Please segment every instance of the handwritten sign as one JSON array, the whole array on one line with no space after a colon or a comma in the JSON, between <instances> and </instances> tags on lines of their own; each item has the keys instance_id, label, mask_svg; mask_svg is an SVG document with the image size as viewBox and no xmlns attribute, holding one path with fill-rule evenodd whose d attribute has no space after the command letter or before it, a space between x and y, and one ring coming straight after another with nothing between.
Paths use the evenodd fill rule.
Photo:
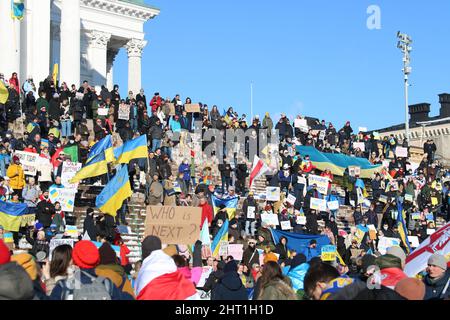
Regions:
<instances>
[{"instance_id":1,"label":"handwritten sign","mask_svg":"<svg viewBox=\"0 0 450 320\"><path fill-rule=\"evenodd\" d=\"M82 163L77 163L65 161L63 164L61 174L61 183L65 188L70 189L77 189L79 184L79 183L72 184L68 182L76 175L76 174L82 167Z\"/></svg>"},{"instance_id":2,"label":"handwritten sign","mask_svg":"<svg viewBox=\"0 0 450 320\"><path fill-rule=\"evenodd\" d=\"M73 248L75 240L73 239L57 239L53 238L55 239L51 239L49 245L49 257L50 261L52 258L52 254L55 248L62 245L68 245L72 247Z\"/></svg>"},{"instance_id":3,"label":"handwritten sign","mask_svg":"<svg viewBox=\"0 0 450 320\"><path fill-rule=\"evenodd\" d=\"M353 144L353 148L354 150L359 149L363 152L365 152L365 143L363 142L354 142Z\"/></svg>"},{"instance_id":4,"label":"handwritten sign","mask_svg":"<svg viewBox=\"0 0 450 320\"><path fill-rule=\"evenodd\" d=\"M167 105L170 111L169 110L169 115L171 116L175 116L176 112L175 108L175 104L173 103L167 103Z\"/></svg>"},{"instance_id":5,"label":"handwritten sign","mask_svg":"<svg viewBox=\"0 0 450 320\"><path fill-rule=\"evenodd\" d=\"M400 239L387 237L380 237L378 244L378 250L382 255L386 254L386 250L391 247L394 246L400 246Z\"/></svg>"},{"instance_id":6,"label":"handwritten sign","mask_svg":"<svg viewBox=\"0 0 450 320\"><path fill-rule=\"evenodd\" d=\"M118 119L120 120L124 120L128 121L129 120L130 112L130 105L122 104L119 106L118 113Z\"/></svg>"},{"instance_id":7,"label":"handwritten sign","mask_svg":"<svg viewBox=\"0 0 450 320\"><path fill-rule=\"evenodd\" d=\"M289 194L286 201L290 204L293 205L294 205L296 201L296 197L294 195L290 194Z\"/></svg>"},{"instance_id":8,"label":"handwritten sign","mask_svg":"<svg viewBox=\"0 0 450 320\"><path fill-rule=\"evenodd\" d=\"M326 195L328 190L329 180L327 177L323 177L315 175L309 175L308 178L309 186L311 186L314 184L318 185L317 186L317 190L322 194Z\"/></svg>"},{"instance_id":9,"label":"handwritten sign","mask_svg":"<svg viewBox=\"0 0 450 320\"><path fill-rule=\"evenodd\" d=\"M290 221L281 221L280 223L282 231L283 230L288 230L292 229Z\"/></svg>"},{"instance_id":10,"label":"handwritten sign","mask_svg":"<svg viewBox=\"0 0 450 320\"><path fill-rule=\"evenodd\" d=\"M397 157L407 158L408 154L408 152L407 148L401 147L396 147L396 148L395 152Z\"/></svg>"},{"instance_id":11,"label":"handwritten sign","mask_svg":"<svg viewBox=\"0 0 450 320\"><path fill-rule=\"evenodd\" d=\"M349 176L353 177L360 176L361 172L361 168L358 166L350 166L348 167L349 171Z\"/></svg>"},{"instance_id":12,"label":"handwritten sign","mask_svg":"<svg viewBox=\"0 0 450 320\"><path fill-rule=\"evenodd\" d=\"M78 230L77 226L67 225L66 225L65 229L65 233L66 235L71 237L72 238L78 238Z\"/></svg>"},{"instance_id":13,"label":"handwritten sign","mask_svg":"<svg viewBox=\"0 0 450 320\"><path fill-rule=\"evenodd\" d=\"M269 201L274 201L276 202L280 200L280 188L278 187L267 187L266 190L266 200Z\"/></svg>"},{"instance_id":14,"label":"handwritten sign","mask_svg":"<svg viewBox=\"0 0 450 320\"><path fill-rule=\"evenodd\" d=\"M411 214L411 218L414 220L420 220L421 218L421 214L420 212L416 212Z\"/></svg>"},{"instance_id":15,"label":"handwritten sign","mask_svg":"<svg viewBox=\"0 0 450 320\"><path fill-rule=\"evenodd\" d=\"M248 206L247 209L247 218L250 219L255 219L255 214L256 208L253 206Z\"/></svg>"},{"instance_id":16,"label":"handwritten sign","mask_svg":"<svg viewBox=\"0 0 450 320\"><path fill-rule=\"evenodd\" d=\"M73 212L74 208L75 196L77 192L77 189L60 188L54 187L53 186L49 188L49 198L52 204L56 203L54 202L59 202L61 205L61 209L64 211L69 212Z\"/></svg>"},{"instance_id":17,"label":"handwritten sign","mask_svg":"<svg viewBox=\"0 0 450 320\"><path fill-rule=\"evenodd\" d=\"M243 244L228 244L228 255L233 256L234 259L238 261L242 261L243 255Z\"/></svg>"},{"instance_id":18,"label":"handwritten sign","mask_svg":"<svg viewBox=\"0 0 450 320\"><path fill-rule=\"evenodd\" d=\"M98 108L97 111L98 115L101 116L107 116L108 114L108 110L109 112L108 108Z\"/></svg>"},{"instance_id":19,"label":"handwritten sign","mask_svg":"<svg viewBox=\"0 0 450 320\"><path fill-rule=\"evenodd\" d=\"M22 151L15 151L14 155L18 157L22 166L25 175L35 176L37 172L39 154L35 153L28 152Z\"/></svg>"},{"instance_id":20,"label":"handwritten sign","mask_svg":"<svg viewBox=\"0 0 450 320\"><path fill-rule=\"evenodd\" d=\"M419 245L419 240L417 236L408 236L408 240L412 248L417 248Z\"/></svg>"},{"instance_id":21,"label":"handwritten sign","mask_svg":"<svg viewBox=\"0 0 450 320\"><path fill-rule=\"evenodd\" d=\"M261 221L267 223L268 225L277 226L279 225L278 215L274 214L261 214Z\"/></svg>"},{"instance_id":22,"label":"handwritten sign","mask_svg":"<svg viewBox=\"0 0 450 320\"><path fill-rule=\"evenodd\" d=\"M185 104L185 111L188 113L200 113L200 105L198 104Z\"/></svg>"},{"instance_id":23,"label":"handwritten sign","mask_svg":"<svg viewBox=\"0 0 450 320\"><path fill-rule=\"evenodd\" d=\"M302 215L300 215L296 217L296 223L300 225L305 225L306 223L306 216Z\"/></svg>"},{"instance_id":24,"label":"handwritten sign","mask_svg":"<svg viewBox=\"0 0 450 320\"><path fill-rule=\"evenodd\" d=\"M184 207L162 206L148 206L146 210L145 230L144 237L151 235L157 236L161 239L162 243L169 244L176 244L193 245L199 238L202 209L195 207Z\"/></svg>"},{"instance_id":25,"label":"handwritten sign","mask_svg":"<svg viewBox=\"0 0 450 320\"><path fill-rule=\"evenodd\" d=\"M333 201L331 201L327 202L327 205L328 209L333 210L339 210L339 201L337 200Z\"/></svg>"},{"instance_id":26,"label":"handwritten sign","mask_svg":"<svg viewBox=\"0 0 450 320\"><path fill-rule=\"evenodd\" d=\"M314 210L323 211L327 211L327 204L326 200L322 199L315 198L311 198L310 201L310 208Z\"/></svg>"},{"instance_id":27,"label":"handwritten sign","mask_svg":"<svg viewBox=\"0 0 450 320\"><path fill-rule=\"evenodd\" d=\"M336 246L332 245L326 245L322 247L321 252L321 260L324 261L335 261L337 256L336 251Z\"/></svg>"},{"instance_id":28,"label":"handwritten sign","mask_svg":"<svg viewBox=\"0 0 450 320\"><path fill-rule=\"evenodd\" d=\"M405 201L412 202L413 202L413 196L410 194L405 194Z\"/></svg>"},{"instance_id":29,"label":"handwritten sign","mask_svg":"<svg viewBox=\"0 0 450 320\"><path fill-rule=\"evenodd\" d=\"M309 127L306 119L295 119L294 122L294 126L299 129L303 132L305 132L305 133L309 131Z\"/></svg>"}]
</instances>

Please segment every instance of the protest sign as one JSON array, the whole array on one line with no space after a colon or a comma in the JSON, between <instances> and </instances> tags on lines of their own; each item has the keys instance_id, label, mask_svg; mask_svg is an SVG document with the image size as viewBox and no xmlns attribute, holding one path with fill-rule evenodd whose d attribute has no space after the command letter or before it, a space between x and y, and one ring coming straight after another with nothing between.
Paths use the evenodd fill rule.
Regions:
<instances>
[{"instance_id":1,"label":"protest sign","mask_svg":"<svg viewBox=\"0 0 450 320\"><path fill-rule=\"evenodd\" d=\"M359 227L361 226L357 226L356 231L354 237L355 240L359 243L361 243L363 239L366 232L366 229L362 228Z\"/></svg>"},{"instance_id":2,"label":"protest sign","mask_svg":"<svg viewBox=\"0 0 450 320\"><path fill-rule=\"evenodd\" d=\"M247 209L247 218L250 219L255 219L255 214L256 208L253 206L248 206Z\"/></svg>"},{"instance_id":3,"label":"protest sign","mask_svg":"<svg viewBox=\"0 0 450 320\"><path fill-rule=\"evenodd\" d=\"M202 269L202 273L200 278L199 281L196 286L199 288L205 287L204 286L208 278L213 270L213 267L209 266L204 266Z\"/></svg>"},{"instance_id":4,"label":"protest sign","mask_svg":"<svg viewBox=\"0 0 450 320\"><path fill-rule=\"evenodd\" d=\"M209 245L202 245L202 259L205 260L209 257L212 257L212 253L211 246Z\"/></svg>"},{"instance_id":5,"label":"protest sign","mask_svg":"<svg viewBox=\"0 0 450 320\"><path fill-rule=\"evenodd\" d=\"M323 131L320 131L319 138L319 140L323 141L324 140L326 135L326 131L325 130L321 130Z\"/></svg>"},{"instance_id":6,"label":"protest sign","mask_svg":"<svg viewBox=\"0 0 450 320\"><path fill-rule=\"evenodd\" d=\"M382 255L386 254L386 250L391 247L396 246L400 246L400 239L394 238L384 237L380 237L379 241L378 242L378 250Z\"/></svg>"},{"instance_id":7,"label":"protest sign","mask_svg":"<svg viewBox=\"0 0 450 320\"><path fill-rule=\"evenodd\" d=\"M48 148L49 146L49 140L47 139L41 139L41 149Z\"/></svg>"},{"instance_id":8,"label":"protest sign","mask_svg":"<svg viewBox=\"0 0 450 320\"><path fill-rule=\"evenodd\" d=\"M408 156L408 152L407 148L401 147L396 147L396 148L395 152L397 157L407 158Z\"/></svg>"},{"instance_id":9,"label":"protest sign","mask_svg":"<svg viewBox=\"0 0 450 320\"><path fill-rule=\"evenodd\" d=\"M55 239L51 239L49 245L49 260L53 259L52 258L52 254L55 248L62 245L69 245L73 248L75 240L76 239L57 239L53 238Z\"/></svg>"},{"instance_id":10,"label":"protest sign","mask_svg":"<svg viewBox=\"0 0 450 320\"><path fill-rule=\"evenodd\" d=\"M437 231L435 229L431 229L427 228L427 235L431 235L435 233Z\"/></svg>"},{"instance_id":11,"label":"protest sign","mask_svg":"<svg viewBox=\"0 0 450 320\"><path fill-rule=\"evenodd\" d=\"M417 236L408 236L408 240L410 244L411 248L417 248L419 245L419 240Z\"/></svg>"},{"instance_id":12,"label":"protest sign","mask_svg":"<svg viewBox=\"0 0 450 320\"><path fill-rule=\"evenodd\" d=\"M300 225L305 225L306 223L306 216L302 215L300 215L296 217L296 223Z\"/></svg>"},{"instance_id":13,"label":"protest sign","mask_svg":"<svg viewBox=\"0 0 450 320\"><path fill-rule=\"evenodd\" d=\"M405 194L405 201L412 202L413 202L413 196L410 194Z\"/></svg>"},{"instance_id":14,"label":"protest sign","mask_svg":"<svg viewBox=\"0 0 450 320\"><path fill-rule=\"evenodd\" d=\"M294 126L299 129L303 132L305 132L305 133L309 131L309 127L306 119L295 119L294 122Z\"/></svg>"},{"instance_id":15,"label":"protest sign","mask_svg":"<svg viewBox=\"0 0 450 320\"><path fill-rule=\"evenodd\" d=\"M200 105L198 104L185 104L185 111L188 113L199 113L200 111Z\"/></svg>"},{"instance_id":16,"label":"protest sign","mask_svg":"<svg viewBox=\"0 0 450 320\"><path fill-rule=\"evenodd\" d=\"M335 261L337 256L336 251L336 246L332 245L326 245L322 247L321 252L321 260L324 261Z\"/></svg>"},{"instance_id":17,"label":"protest sign","mask_svg":"<svg viewBox=\"0 0 450 320\"><path fill-rule=\"evenodd\" d=\"M434 206L438 205L438 198L436 197L431 197L431 202L432 206Z\"/></svg>"},{"instance_id":18,"label":"protest sign","mask_svg":"<svg viewBox=\"0 0 450 320\"><path fill-rule=\"evenodd\" d=\"M376 240L377 238L377 231L375 225L367 225L367 226L369 230L369 238L372 240Z\"/></svg>"},{"instance_id":19,"label":"protest sign","mask_svg":"<svg viewBox=\"0 0 450 320\"><path fill-rule=\"evenodd\" d=\"M65 229L65 233L66 235L71 237L72 238L78 238L78 230L77 226L67 225L66 225Z\"/></svg>"},{"instance_id":20,"label":"protest sign","mask_svg":"<svg viewBox=\"0 0 450 320\"><path fill-rule=\"evenodd\" d=\"M280 223L282 231L283 230L290 230L292 228L291 225L290 221L289 220L287 221L281 221Z\"/></svg>"},{"instance_id":21,"label":"protest sign","mask_svg":"<svg viewBox=\"0 0 450 320\"><path fill-rule=\"evenodd\" d=\"M274 214L261 214L261 221L264 222L265 222L270 225L277 226L279 225L278 215Z\"/></svg>"},{"instance_id":22,"label":"protest sign","mask_svg":"<svg viewBox=\"0 0 450 320\"><path fill-rule=\"evenodd\" d=\"M97 111L98 115L101 116L107 116L108 114L108 108L98 108Z\"/></svg>"},{"instance_id":23,"label":"protest sign","mask_svg":"<svg viewBox=\"0 0 450 320\"><path fill-rule=\"evenodd\" d=\"M278 187L266 187L266 200L269 201L274 201L276 202L280 200L280 188Z\"/></svg>"},{"instance_id":24,"label":"protest sign","mask_svg":"<svg viewBox=\"0 0 450 320\"><path fill-rule=\"evenodd\" d=\"M175 104L173 103L167 103L167 107L168 105L170 112L169 110L169 115L171 116L175 116L176 112L175 108Z\"/></svg>"},{"instance_id":25,"label":"protest sign","mask_svg":"<svg viewBox=\"0 0 450 320\"><path fill-rule=\"evenodd\" d=\"M229 242L227 241L220 241L219 244L219 248L218 255L219 257L228 256L228 246Z\"/></svg>"},{"instance_id":26,"label":"protest sign","mask_svg":"<svg viewBox=\"0 0 450 320\"><path fill-rule=\"evenodd\" d=\"M234 259L238 261L242 261L243 255L243 244L228 244L228 255L233 256Z\"/></svg>"},{"instance_id":27,"label":"protest sign","mask_svg":"<svg viewBox=\"0 0 450 320\"><path fill-rule=\"evenodd\" d=\"M350 166L348 167L349 171L348 169L349 172L349 176L353 177L360 176L361 172L361 168L358 166Z\"/></svg>"},{"instance_id":28,"label":"protest sign","mask_svg":"<svg viewBox=\"0 0 450 320\"><path fill-rule=\"evenodd\" d=\"M331 201L327 202L328 209L333 210L339 210L339 201L337 200L333 201Z\"/></svg>"},{"instance_id":29,"label":"protest sign","mask_svg":"<svg viewBox=\"0 0 450 320\"><path fill-rule=\"evenodd\" d=\"M18 157L19 159L25 175L35 176L37 172L39 154L35 153L28 152L22 151L15 151L14 155Z\"/></svg>"},{"instance_id":30,"label":"protest sign","mask_svg":"<svg viewBox=\"0 0 450 320\"><path fill-rule=\"evenodd\" d=\"M380 195L378 200L380 201L378 202L384 203L386 204L388 199L387 196L383 195Z\"/></svg>"},{"instance_id":31,"label":"protest sign","mask_svg":"<svg viewBox=\"0 0 450 320\"><path fill-rule=\"evenodd\" d=\"M8 232L9 233L4 233L3 235L3 239L4 243L12 243L14 242L13 235L12 233Z\"/></svg>"},{"instance_id":32,"label":"protest sign","mask_svg":"<svg viewBox=\"0 0 450 320\"><path fill-rule=\"evenodd\" d=\"M322 199L315 198L311 198L310 201L310 208L314 210L325 211L327 211L327 204L326 200Z\"/></svg>"},{"instance_id":33,"label":"protest sign","mask_svg":"<svg viewBox=\"0 0 450 320\"><path fill-rule=\"evenodd\" d=\"M311 186L314 184L318 185L317 186L317 190L322 194L326 195L328 190L329 180L327 177L323 177L315 175L309 175L308 178L309 186Z\"/></svg>"},{"instance_id":34,"label":"protest sign","mask_svg":"<svg viewBox=\"0 0 450 320\"><path fill-rule=\"evenodd\" d=\"M184 207L162 206L147 206L146 212L145 229L144 237L151 235L157 236L161 239L162 243L169 244L176 244L193 245L199 238L202 209L197 207Z\"/></svg>"},{"instance_id":35,"label":"protest sign","mask_svg":"<svg viewBox=\"0 0 450 320\"><path fill-rule=\"evenodd\" d=\"M368 131L367 128L368 127L359 127L358 130L359 132L366 133Z\"/></svg>"},{"instance_id":36,"label":"protest sign","mask_svg":"<svg viewBox=\"0 0 450 320\"><path fill-rule=\"evenodd\" d=\"M76 174L82 167L82 163L77 163L66 161L63 164L61 174L61 184L67 189L77 189L79 184L79 183L72 184L68 182L76 175Z\"/></svg>"},{"instance_id":37,"label":"protest sign","mask_svg":"<svg viewBox=\"0 0 450 320\"><path fill-rule=\"evenodd\" d=\"M293 205L294 205L296 201L296 197L294 195L290 194L289 194L286 201L290 204Z\"/></svg>"},{"instance_id":38,"label":"protest sign","mask_svg":"<svg viewBox=\"0 0 450 320\"><path fill-rule=\"evenodd\" d=\"M411 218L414 220L420 220L421 216L421 213L420 212L416 212L411 214Z\"/></svg>"},{"instance_id":39,"label":"protest sign","mask_svg":"<svg viewBox=\"0 0 450 320\"><path fill-rule=\"evenodd\" d=\"M120 104L118 110L118 119L120 120L124 120L128 121L129 120L130 112L130 105L122 104Z\"/></svg>"},{"instance_id":40,"label":"protest sign","mask_svg":"<svg viewBox=\"0 0 450 320\"><path fill-rule=\"evenodd\" d=\"M61 204L61 208L63 211L72 212L74 211L74 206L75 196L77 192L77 189L58 188L53 186L52 185L49 189L49 198L52 204L56 203L54 202L58 202Z\"/></svg>"},{"instance_id":41,"label":"protest sign","mask_svg":"<svg viewBox=\"0 0 450 320\"><path fill-rule=\"evenodd\" d=\"M353 148L354 150L359 149L363 152L365 152L365 143L363 142L354 142L353 144Z\"/></svg>"}]
</instances>

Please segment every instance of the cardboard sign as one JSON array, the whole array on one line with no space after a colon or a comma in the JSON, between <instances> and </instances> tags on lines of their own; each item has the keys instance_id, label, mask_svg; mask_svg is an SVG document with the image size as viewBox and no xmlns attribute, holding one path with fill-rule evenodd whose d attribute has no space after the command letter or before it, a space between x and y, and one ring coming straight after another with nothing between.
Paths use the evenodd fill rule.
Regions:
<instances>
[{"instance_id":1,"label":"cardboard sign","mask_svg":"<svg viewBox=\"0 0 450 320\"><path fill-rule=\"evenodd\" d=\"M188 113L200 113L200 105L198 104L185 104L185 111Z\"/></svg>"},{"instance_id":2,"label":"cardboard sign","mask_svg":"<svg viewBox=\"0 0 450 320\"><path fill-rule=\"evenodd\" d=\"M98 108L97 110L97 114L100 116L107 116L109 111L108 108Z\"/></svg>"},{"instance_id":3,"label":"cardboard sign","mask_svg":"<svg viewBox=\"0 0 450 320\"><path fill-rule=\"evenodd\" d=\"M75 240L73 239L51 239L49 245L49 260L53 259L52 258L52 254L55 248L62 245L69 245L73 248Z\"/></svg>"},{"instance_id":4,"label":"cardboard sign","mask_svg":"<svg viewBox=\"0 0 450 320\"><path fill-rule=\"evenodd\" d=\"M412 202L413 202L413 196L409 194L405 194L405 198L404 196L405 201Z\"/></svg>"},{"instance_id":5,"label":"cardboard sign","mask_svg":"<svg viewBox=\"0 0 450 320\"><path fill-rule=\"evenodd\" d=\"M297 224L301 225L305 225L306 223L306 216L302 215L298 215L300 216L297 216L296 221Z\"/></svg>"},{"instance_id":6,"label":"cardboard sign","mask_svg":"<svg viewBox=\"0 0 450 320\"><path fill-rule=\"evenodd\" d=\"M66 235L76 239L78 238L78 230L77 226L66 225L65 229L65 233Z\"/></svg>"},{"instance_id":7,"label":"cardboard sign","mask_svg":"<svg viewBox=\"0 0 450 320\"><path fill-rule=\"evenodd\" d=\"M280 223L282 231L283 230L290 230L292 229L290 221L281 221Z\"/></svg>"},{"instance_id":8,"label":"cardboard sign","mask_svg":"<svg viewBox=\"0 0 450 320\"><path fill-rule=\"evenodd\" d=\"M358 166L350 166L348 167L349 171L349 176L353 177L360 176L361 172L361 168Z\"/></svg>"},{"instance_id":9,"label":"cardboard sign","mask_svg":"<svg viewBox=\"0 0 450 320\"><path fill-rule=\"evenodd\" d=\"M334 201L327 202L328 209L333 210L339 210L340 204L339 206L339 201L336 200Z\"/></svg>"},{"instance_id":10,"label":"cardboard sign","mask_svg":"<svg viewBox=\"0 0 450 320\"><path fill-rule=\"evenodd\" d=\"M52 185L49 189L49 198L52 204L56 203L54 202L59 202L61 205L61 209L64 211L69 212L73 212L74 210L74 206L75 196L77 192L77 189L58 188L53 186Z\"/></svg>"},{"instance_id":11,"label":"cardboard sign","mask_svg":"<svg viewBox=\"0 0 450 320\"><path fill-rule=\"evenodd\" d=\"M398 147L397 145L395 152L397 157L407 158L408 154L408 152L407 148L402 147Z\"/></svg>"},{"instance_id":12,"label":"cardboard sign","mask_svg":"<svg viewBox=\"0 0 450 320\"><path fill-rule=\"evenodd\" d=\"M253 206L248 206L247 209L247 218L250 219L255 219L255 214L256 208Z\"/></svg>"},{"instance_id":13,"label":"cardboard sign","mask_svg":"<svg viewBox=\"0 0 450 320\"><path fill-rule=\"evenodd\" d=\"M79 183L72 184L68 182L76 175L76 174L82 167L82 163L77 163L65 161L63 164L61 174L61 183L65 188L70 189L77 189L79 184Z\"/></svg>"},{"instance_id":14,"label":"cardboard sign","mask_svg":"<svg viewBox=\"0 0 450 320\"><path fill-rule=\"evenodd\" d=\"M15 151L14 155L18 157L19 157L21 166L22 166L25 175L35 176L37 172L37 169L39 164L38 160L39 158L39 154L35 153L28 152L22 151Z\"/></svg>"},{"instance_id":15,"label":"cardboard sign","mask_svg":"<svg viewBox=\"0 0 450 320\"><path fill-rule=\"evenodd\" d=\"M278 226L279 224L279 222L278 215L274 214L261 214L261 220L262 222L266 222L269 225L274 226Z\"/></svg>"},{"instance_id":16,"label":"cardboard sign","mask_svg":"<svg viewBox=\"0 0 450 320\"><path fill-rule=\"evenodd\" d=\"M369 239L374 240L378 239L377 238L377 231L375 226L373 225L367 225L367 226L369 230Z\"/></svg>"},{"instance_id":17,"label":"cardboard sign","mask_svg":"<svg viewBox=\"0 0 450 320\"><path fill-rule=\"evenodd\" d=\"M419 240L417 236L408 236L408 240L410 244L411 248L417 248L419 245Z\"/></svg>"},{"instance_id":18,"label":"cardboard sign","mask_svg":"<svg viewBox=\"0 0 450 320\"><path fill-rule=\"evenodd\" d=\"M314 210L323 211L327 211L327 204L326 200L322 199L315 198L311 198L310 201L310 208Z\"/></svg>"},{"instance_id":19,"label":"cardboard sign","mask_svg":"<svg viewBox=\"0 0 450 320\"><path fill-rule=\"evenodd\" d=\"M287 202L293 206L294 205L296 201L296 197L294 196L295 195L289 194L286 200Z\"/></svg>"},{"instance_id":20,"label":"cardboard sign","mask_svg":"<svg viewBox=\"0 0 450 320\"><path fill-rule=\"evenodd\" d=\"M336 251L336 246L332 245L326 245L322 247L321 252L321 260L324 261L335 261L337 256Z\"/></svg>"},{"instance_id":21,"label":"cardboard sign","mask_svg":"<svg viewBox=\"0 0 450 320\"><path fill-rule=\"evenodd\" d=\"M400 246L400 239L394 238L385 237L381 237L379 240L378 245L378 250L382 255L386 254L386 250L391 247L394 246Z\"/></svg>"},{"instance_id":22,"label":"cardboard sign","mask_svg":"<svg viewBox=\"0 0 450 320\"><path fill-rule=\"evenodd\" d=\"M266 200L269 201L274 201L276 202L280 200L280 188L278 187L266 187Z\"/></svg>"},{"instance_id":23,"label":"cardboard sign","mask_svg":"<svg viewBox=\"0 0 450 320\"><path fill-rule=\"evenodd\" d=\"M309 175L308 178L309 186L311 186L314 184L318 185L317 186L317 189L321 194L326 195L328 191L329 180L327 177L323 177L315 175Z\"/></svg>"},{"instance_id":24,"label":"cardboard sign","mask_svg":"<svg viewBox=\"0 0 450 320\"><path fill-rule=\"evenodd\" d=\"M353 144L353 148L354 150L359 149L363 152L365 152L365 143L363 142L354 142Z\"/></svg>"},{"instance_id":25,"label":"cardboard sign","mask_svg":"<svg viewBox=\"0 0 450 320\"><path fill-rule=\"evenodd\" d=\"M306 119L296 119L295 118L294 123L295 128L301 129L299 130L306 133L309 131L309 127Z\"/></svg>"},{"instance_id":26,"label":"cardboard sign","mask_svg":"<svg viewBox=\"0 0 450 320\"><path fill-rule=\"evenodd\" d=\"M200 228L202 209L197 207L184 207L162 206L147 206L146 212L145 229L144 237L151 235L158 236L164 244L177 244L192 245L199 239L200 233Z\"/></svg>"},{"instance_id":27,"label":"cardboard sign","mask_svg":"<svg viewBox=\"0 0 450 320\"><path fill-rule=\"evenodd\" d=\"M243 255L243 244L228 244L228 255L233 256L234 259L238 261L242 261Z\"/></svg>"},{"instance_id":28,"label":"cardboard sign","mask_svg":"<svg viewBox=\"0 0 450 320\"><path fill-rule=\"evenodd\" d=\"M118 119L120 120L124 120L128 121L129 120L130 112L130 105L122 104L120 106L119 104L118 115Z\"/></svg>"},{"instance_id":29,"label":"cardboard sign","mask_svg":"<svg viewBox=\"0 0 450 320\"><path fill-rule=\"evenodd\" d=\"M167 107L168 106L170 110L169 114L170 116L174 116L176 114L175 105L174 103L167 103Z\"/></svg>"}]
</instances>

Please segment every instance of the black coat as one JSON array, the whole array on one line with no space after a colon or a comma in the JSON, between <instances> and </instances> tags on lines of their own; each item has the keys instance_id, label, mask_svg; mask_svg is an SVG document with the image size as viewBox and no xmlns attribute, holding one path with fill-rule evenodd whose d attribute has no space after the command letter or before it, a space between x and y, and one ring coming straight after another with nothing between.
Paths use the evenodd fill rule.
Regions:
<instances>
[{"instance_id":1,"label":"black coat","mask_svg":"<svg viewBox=\"0 0 450 320\"><path fill-rule=\"evenodd\" d=\"M91 240L96 241L97 235L97 231L95 225L94 220L92 215L87 215L84 221L83 226L83 235L87 232Z\"/></svg>"},{"instance_id":2,"label":"black coat","mask_svg":"<svg viewBox=\"0 0 450 320\"><path fill-rule=\"evenodd\" d=\"M442 292L449 281L450 279L450 271L448 268L447 270L443 277L434 283L433 283L427 274L423 280L426 290L424 300L428 300L447 299L450 297L450 291L448 287L447 290L445 294L441 297Z\"/></svg>"},{"instance_id":3,"label":"black coat","mask_svg":"<svg viewBox=\"0 0 450 320\"><path fill-rule=\"evenodd\" d=\"M39 222L43 224L44 228L49 228L52 222L52 216L55 212L55 210L54 205L46 201L40 201L37 205L36 215L36 219L40 221Z\"/></svg>"},{"instance_id":4,"label":"black coat","mask_svg":"<svg viewBox=\"0 0 450 320\"><path fill-rule=\"evenodd\" d=\"M216 286L212 291L211 296L211 300L248 300L248 295L246 289L243 285L240 277L237 272L229 272L225 273L222 279L220 279Z\"/></svg>"}]
</instances>

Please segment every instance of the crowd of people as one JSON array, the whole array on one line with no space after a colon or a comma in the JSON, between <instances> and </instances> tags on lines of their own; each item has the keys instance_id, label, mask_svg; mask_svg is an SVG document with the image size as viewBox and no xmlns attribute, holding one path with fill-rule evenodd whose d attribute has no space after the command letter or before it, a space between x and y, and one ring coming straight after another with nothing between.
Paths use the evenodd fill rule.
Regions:
<instances>
[{"instance_id":1,"label":"crowd of people","mask_svg":"<svg viewBox=\"0 0 450 320\"><path fill-rule=\"evenodd\" d=\"M267 112L262 120L256 116L248 122L245 114L240 115L230 107L226 112L199 102L199 112L187 112L185 105L193 105L189 97L182 101L180 95L165 99L158 93L148 100L143 90L121 98L117 84L111 92L104 86L97 88L84 81L81 87L56 84L51 75L36 86L31 78L20 84L15 72L8 81L0 74L0 80L9 92L5 103L0 103L0 199L2 205L24 203L35 218L13 232L0 225L0 299L103 300L201 299L207 297L213 300L390 299L428 300L450 298L448 253L430 255L427 267L414 277L408 277L404 272L406 257L412 250L401 233L398 216L404 214L407 236L416 236L419 244L427 239L439 220L450 221L450 172L435 160L436 146L431 139L425 143L423 160L415 167L409 157L397 157L396 147L410 148L406 140L401 143L392 135L382 139L376 132L354 132L349 121L339 131L330 123L300 116L295 119L307 120L309 130L303 130L284 114L275 122ZM86 163L90 148L108 135L112 135L115 146L146 134L148 143L148 158L130 160L129 173L132 189L145 194L145 204L152 205L200 207L202 211L201 226L206 220L212 240L221 235L225 224L228 244L243 244L243 257L204 255L204 246L200 240L191 248L175 244L162 244L158 237L149 236L143 239L141 261L130 263L128 249L117 227L127 225L128 201L124 202L116 217L89 208L86 212L83 231L74 245L61 245L50 250L51 240L69 238L66 225L77 225L76 216L62 210L60 203L49 201L49 187L62 187L61 174L63 163L67 161ZM212 130L222 135L228 130L242 129L246 136L241 156L237 156L225 145L213 154L221 160L217 168L205 167L186 157L178 164L176 151L193 146L186 137L192 132ZM270 201L259 198L246 182L252 170L252 160L248 161L252 139L262 146L260 132L264 130L277 138L275 164L266 175L266 186L280 188L280 201ZM346 170L342 177L336 177L329 169L320 171L307 154L302 154L295 148L299 146L312 146L322 153L336 153L367 159L371 164L386 168L369 179L362 179ZM312 239L305 248L290 248L288 235L275 241L273 231L281 231L281 226L262 221L262 214L276 214L279 222L290 221L289 235L325 236L336 249L336 261L323 261L317 241ZM311 210L311 199L335 200L353 212L351 219L354 224L347 233L339 223L339 209ZM39 169L35 175L28 175L15 151L33 152L50 161L52 167ZM216 208L213 198L228 199L242 197L243 203L231 217L225 204ZM324 195L316 184L308 184L309 174L328 178L329 186ZM105 175L84 180L85 185L104 185L109 177ZM399 240L397 245L381 250L379 244L384 237ZM361 236L358 230L366 230L370 226L374 226L376 236L367 231ZM377 267L383 279L379 284L374 276ZM214 180L214 171L220 172L220 181ZM97 247L91 240L85 240L86 235L101 244ZM124 106L128 113L125 118L120 114ZM295 196L295 202L288 202L289 195ZM203 141L201 147L204 152L208 144ZM110 174L115 168L109 165Z\"/></svg>"}]
</instances>

